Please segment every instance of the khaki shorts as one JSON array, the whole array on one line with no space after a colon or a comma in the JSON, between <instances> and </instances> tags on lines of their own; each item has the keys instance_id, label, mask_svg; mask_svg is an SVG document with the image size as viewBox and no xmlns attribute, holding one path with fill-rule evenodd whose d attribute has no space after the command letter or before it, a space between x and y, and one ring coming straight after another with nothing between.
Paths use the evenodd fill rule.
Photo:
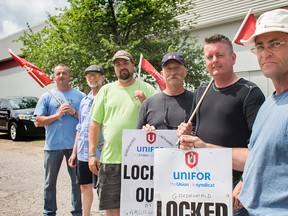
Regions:
<instances>
[{"instance_id":1,"label":"khaki shorts","mask_svg":"<svg viewBox=\"0 0 288 216\"><path fill-rule=\"evenodd\" d=\"M120 207L121 182L121 164L101 164L99 175L98 183L99 191L98 196L99 194L99 210L119 209Z\"/></svg>"}]
</instances>

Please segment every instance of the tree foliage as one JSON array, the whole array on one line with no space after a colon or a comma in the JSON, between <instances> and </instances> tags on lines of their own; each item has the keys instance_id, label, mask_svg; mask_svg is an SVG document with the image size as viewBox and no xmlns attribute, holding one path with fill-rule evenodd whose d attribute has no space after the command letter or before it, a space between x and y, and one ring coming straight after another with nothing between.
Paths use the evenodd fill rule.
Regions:
<instances>
[{"instance_id":1,"label":"tree foliage","mask_svg":"<svg viewBox=\"0 0 288 216\"><path fill-rule=\"evenodd\" d=\"M116 79L112 65L111 59L115 52L120 49L128 50L132 54L137 66L141 53L159 72L161 69L160 64L163 55L169 51L181 51L186 61L186 65L188 69L188 75L186 78L186 86L193 89L198 87L200 83L207 80L207 76L204 63L202 56L202 47L197 45L197 40L191 36L190 30L193 30L194 20L185 20L180 22L176 17L193 11L193 0L79 0L67 0L72 7L60 9L61 13L55 16L48 15L47 24L41 31L34 33L30 27L19 39L25 44L22 49L22 53L25 57L47 73L51 74L54 67L59 63L66 63L70 68L73 75L73 83L81 88L81 84L85 83L83 73L84 69L91 64L96 64L100 65L104 68L108 82ZM151 76L147 75L146 79L151 82ZM143 75L148 73L142 71Z\"/></svg>"}]
</instances>

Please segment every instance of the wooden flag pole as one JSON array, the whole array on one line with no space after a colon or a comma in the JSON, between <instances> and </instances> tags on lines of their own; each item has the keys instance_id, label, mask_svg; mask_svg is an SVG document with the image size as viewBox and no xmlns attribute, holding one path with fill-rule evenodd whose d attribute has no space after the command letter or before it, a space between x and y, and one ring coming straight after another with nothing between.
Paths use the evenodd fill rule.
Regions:
<instances>
[{"instance_id":1,"label":"wooden flag pole","mask_svg":"<svg viewBox=\"0 0 288 216\"><path fill-rule=\"evenodd\" d=\"M200 99L189 119L188 122L192 122L193 119L196 114L196 113L199 109L201 104L205 97L213 82L214 81L213 78L212 78L209 83ZM176 143L177 147L178 145L179 147L180 141L179 137Z\"/></svg>"},{"instance_id":2,"label":"wooden flag pole","mask_svg":"<svg viewBox=\"0 0 288 216\"><path fill-rule=\"evenodd\" d=\"M140 53L140 57L138 69L138 90L140 90L140 78L141 68L143 55L141 54Z\"/></svg>"}]
</instances>

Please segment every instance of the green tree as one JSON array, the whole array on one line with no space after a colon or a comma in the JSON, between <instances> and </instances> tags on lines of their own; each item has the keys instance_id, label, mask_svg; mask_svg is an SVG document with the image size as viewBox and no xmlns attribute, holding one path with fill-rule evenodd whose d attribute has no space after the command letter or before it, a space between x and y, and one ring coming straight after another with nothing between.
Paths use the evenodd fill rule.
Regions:
<instances>
[{"instance_id":1,"label":"green tree","mask_svg":"<svg viewBox=\"0 0 288 216\"><path fill-rule=\"evenodd\" d=\"M91 64L97 64L102 66L107 74L106 77L108 81L112 81L116 79L112 65L111 59L113 55L117 50L122 49L128 50L133 56L137 66L141 53L156 69L161 70L160 64L162 56L169 51L181 51L186 61L186 65L189 71L186 81L186 86L193 89L198 87L200 83L207 80L207 76L204 63L202 56L203 51L201 46L197 45L197 40L190 35L194 25L194 20L185 20L180 22L176 17L181 15L191 13L193 6L192 0L89 0L68 0L71 6L70 8L58 9L62 12L56 16L48 15L47 26L39 32L34 33L30 27L19 39L23 42L22 55L46 72L51 75L53 67L59 63L64 63L68 65L73 73L73 84L80 87L83 82L83 72L85 68ZM147 73L142 71L141 75L145 75L145 79L156 85L155 81Z\"/></svg>"}]
</instances>

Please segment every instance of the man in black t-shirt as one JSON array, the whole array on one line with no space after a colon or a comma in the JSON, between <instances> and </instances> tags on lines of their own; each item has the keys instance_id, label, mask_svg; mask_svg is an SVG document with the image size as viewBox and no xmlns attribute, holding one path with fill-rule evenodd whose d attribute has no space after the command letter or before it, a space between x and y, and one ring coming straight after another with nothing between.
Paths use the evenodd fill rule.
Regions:
<instances>
[{"instance_id":1,"label":"man in black t-shirt","mask_svg":"<svg viewBox=\"0 0 288 216\"><path fill-rule=\"evenodd\" d=\"M182 54L179 52L170 52L163 56L162 61L162 75L166 82L166 88L164 91L157 94L144 101L140 111L137 125L137 129L151 130L160 129L177 129L178 125L182 122L187 122L190 117L193 99L193 93L185 89L184 88L184 80L187 74L187 71Z\"/></svg>"},{"instance_id":2,"label":"man in black t-shirt","mask_svg":"<svg viewBox=\"0 0 288 216\"><path fill-rule=\"evenodd\" d=\"M193 132L195 136L191 136L192 127L192 123L182 123L177 131L177 135L180 136L180 149L190 149L191 147L200 148L213 148L226 147L233 148L232 152L233 170L233 185L237 184L242 175L243 165L247 157L247 146L251 133L253 124L257 113L265 98L260 89L253 83L237 76L233 70L233 66L236 60L236 56L233 50L231 41L223 35L216 34L205 39L204 50L206 65L208 71L214 80L193 120ZM208 84L203 84L195 93L193 105L193 110L198 103ZM236 211L233 215L246 215L244 214L236 214Z\"/></svg>"}]
</instances>

